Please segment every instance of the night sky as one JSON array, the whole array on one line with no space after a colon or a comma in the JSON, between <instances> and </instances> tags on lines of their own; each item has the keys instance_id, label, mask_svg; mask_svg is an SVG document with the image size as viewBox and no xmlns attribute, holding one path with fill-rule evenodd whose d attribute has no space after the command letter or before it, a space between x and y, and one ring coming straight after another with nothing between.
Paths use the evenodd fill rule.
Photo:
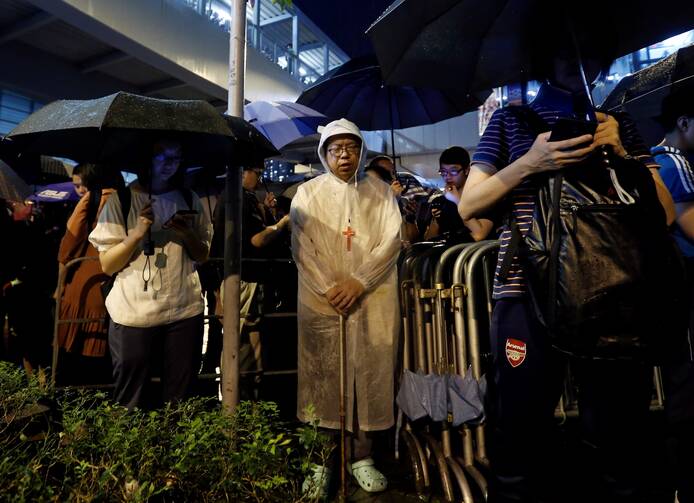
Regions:
<instances>
[{"instance_id":1,"label":"night sky","mask_svg":"<svg viewBox=\"0 0 694 503\"><path fill-rule=\"evenodd\" d=\"M381 13L391 4L393 0L293 0L294 4L302 11L317 25L343 50L351 57L372 53L370 42L364 32Z\"/></svg>"}]
</instances>

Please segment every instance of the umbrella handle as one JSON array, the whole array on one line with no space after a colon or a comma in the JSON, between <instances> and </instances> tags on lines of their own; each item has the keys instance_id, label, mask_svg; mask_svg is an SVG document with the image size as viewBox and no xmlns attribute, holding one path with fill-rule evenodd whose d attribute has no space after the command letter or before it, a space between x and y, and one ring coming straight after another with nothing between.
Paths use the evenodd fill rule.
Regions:
<instances>
[{"instance_id":1,"label":"umbrella handle","mask_svg":"<svg viewBox=\"0 0 694 503\"><path fill-rule=\"evenodd\" d=\"M340 374L340 394L339 405L340 427L340 492L342 501L344 501L347 495L346 466L347 465L346 452L346 381L346 321L344 315L340 314L339 319L340 329L339 352Z\"/></svg>"}]
</instances>

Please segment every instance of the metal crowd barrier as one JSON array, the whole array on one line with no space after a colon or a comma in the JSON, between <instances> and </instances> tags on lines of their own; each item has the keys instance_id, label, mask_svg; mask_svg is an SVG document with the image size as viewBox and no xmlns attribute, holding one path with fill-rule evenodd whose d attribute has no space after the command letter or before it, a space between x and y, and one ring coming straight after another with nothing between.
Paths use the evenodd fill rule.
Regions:
<instances>
[{"instance_id":1,"label":"metal crowd barrier","mask_svg":"<svg viewBox=\"0 0 694 503\"><path fill-rule=\"evenodd\" d=\"M59 364L60 349L58 343L59 326L66 324L82 324L100 321L106 322L109 318L82 318L64 319L60 318L60 310L65 282L70 270L77 267L81 262L98 260L98 257L82 257L68 261L58 279L58 291L62 293L56 300L55 306L54 327L52 347L51 381L51 387L55 389ZM256 375L261 374L265 376L296 375L297 369L289 370L243 370L240 375ZM242 259L242 263L263 263L294 264L292 259ZM284 318L296 318L296 311L290 312L269 312L260 314L263 319ZM210 380L222 378L220 373L197 374L197 380ZM114 384L83 384L70 387L95 388L112 388ZM223 320L223 315L211 314L202 316L207 324L212 319ZM207 262L222 262L224 258L210 258ZM151 382L160 382L160 377L153 377Z\"/></svg>"},{"instance_id":2,"label":"metal crowd barrier","mask_svg":"<svg viewBox=\"0 0 694 503\"><path fill-rule=\"evenodd\" d=\"M462 375L470 369L474 378L479 380L484 372L480 352L480 325L488 325L491 312L491 282L498 242L486 241L449 246L441 242L417 243L405 252L400 264L400 287L403 324L403 369L436 374L456 373ZM484 440L484 427L463 425L455 430L447 420L437 424L432 421L421 420L414 423L406 422L400 433L407 448L418 493L423 494L431 485L432 469L437 472L446 501L461 501L473 503L478 496L486 499L487 485L483 472L488 465Z\"/></svg>"},{"instance_id":3,"label":"metal crowd barrier","mask_svg":"<svg viewBox=\"0 0 694 503\"><path fill-rule=\"evenodd\" d=\"M402 369L427 374L443 374L452 372L462 376L469 371L478 382L483 378L490 353L489 334L493 306L492 291L499 241L488 241L450 245L436 241L417 243L403 253L399 266L400 296L402 319ZM439 478L445 501L461 501L468 503L486 500L488 491L486 474L489 467L486 444L485 424L465 424L453 429L449 419L438 424L431 420L405 421L399 435L406 447L418 494L423 496L431 486L434 476ZM574 381L569 364L562 395L554 415L559 419L579 414ZM654 397L650 409L663 409L663 386L660 368L654 369Z\"/></svg>"}]
</instances>

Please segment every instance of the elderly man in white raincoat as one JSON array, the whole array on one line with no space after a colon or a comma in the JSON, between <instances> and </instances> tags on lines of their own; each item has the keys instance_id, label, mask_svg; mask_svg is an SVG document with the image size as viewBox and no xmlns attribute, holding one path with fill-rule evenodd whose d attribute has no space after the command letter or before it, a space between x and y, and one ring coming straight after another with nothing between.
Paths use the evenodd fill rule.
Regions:
<instances>
[{"instance_id":1,"label":"elderly man in white raincoat","mask_svg":"<svg viewBox=\"0 0 694 503\"><path fill-rule=\"evenodd\" d=\"M388 429L394 422L394 376L397 354L397 338L399 330L399 312L396 264L401 246L400 234L401 216L397 203L388 185L363 173L367 149L358 127L344 118L328 124L323 130L317 153L328 172L300 186L292 202L291 213L293 255L299 271L298 316L299 334L298 357L298 417L306 422L305 407L313 405L321 427L339 429L339 313L346 314L347 374L346 424L351 436L351 464L347 468L365 490L373 492L385 489L387 480L373 465L369 432ZM318 479L327 484L327 469L320 467L317 472Z\"/></svg>"}]
</instances>

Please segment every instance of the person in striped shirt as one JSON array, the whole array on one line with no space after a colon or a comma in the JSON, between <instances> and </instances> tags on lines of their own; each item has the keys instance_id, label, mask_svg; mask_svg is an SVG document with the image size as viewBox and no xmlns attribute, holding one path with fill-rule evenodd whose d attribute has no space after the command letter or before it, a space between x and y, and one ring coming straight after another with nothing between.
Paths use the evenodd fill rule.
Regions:
<instances>
[{"instance_id":1,"label":"person in striped shirt","mask_svg":"<svg viewBox=\"0 0 694 503\"><path fill-rule=\"evenodd\" d=\"M527 292L527 283L521 261L515 256L504 279L499 277L499 267L504 258L511 234L509 226L502 226L500 251L494 283L495 306L490 330L492 361L489 377L490 385L489 414L492 431L490 460L492 469L489 503L537 501L540 492L551 501L567 501L561 491L552 493L552 480L562 487L562 463L556 463L550 438L554 426L553 413L561 394L568 358L552 347L545 328L538 319ZM604 145L618 155L635 157L651 168L661 202L672 219L674 208L653 160L639 138L634 125L625 115L613 116L595 111L598 125L594 135L585 135L561 141L549 142L550 130L560 117L583 119L593 114L579 76L569 62L556 59L551 81L544 84L529 108L547 122L547 132L533 131L514 107L501 108L494 113L473 157L470 173L459 204L462 219L483 217L495 209L510 208L522 234L532 226L537 187L533 181L534 175L558 170L585 160L595 149ZM632 438L646 419L652 383L652 369L642 364L617 361L572 361L572 370L580 385L580 409L585 440L600 449L602 484L590 496L589 501L633 501L639 491L639 456ZM593 78L605 64L588 65L595 67Z\"/></svg>"},{"instance_id":2,"label":"person in striped shirt","mask_svg":"<svg viewBox=\"0 0 694 503\"><path fill-rule=\"evenodd\" d=\"M684 89L667 96L659 120L666 133L660 144L651 149L652 154L661 167L660 173L675 202L676 218L672 233L685 259L690 287L694 295L694 172L687 156L694 154L694 102L691 89ZM694 471L694 339L694 304L690 315L689 334L681 351L679 360L664 367L666 400L666 414L669 425L668 431L671 459L674 465L674 478L678 498L681 503L694 502L694 481L691 476Z\"/></svg>"}]
</instances>

